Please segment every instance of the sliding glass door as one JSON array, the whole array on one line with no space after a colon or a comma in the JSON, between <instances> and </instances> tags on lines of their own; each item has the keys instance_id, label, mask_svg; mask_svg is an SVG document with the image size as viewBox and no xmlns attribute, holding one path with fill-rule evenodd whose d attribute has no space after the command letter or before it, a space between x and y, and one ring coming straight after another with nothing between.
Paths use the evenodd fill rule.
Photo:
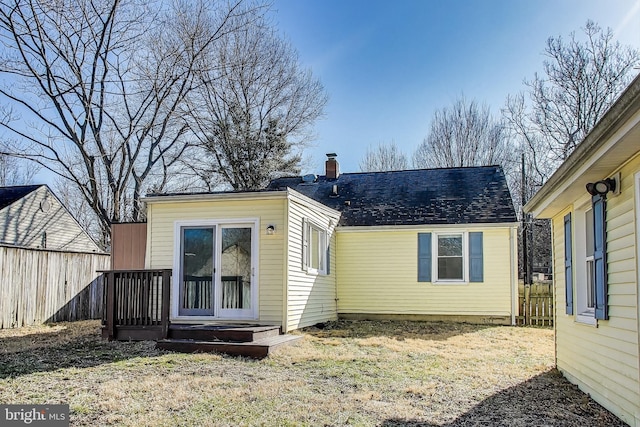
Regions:
<instances>
[{"instance_id":1,"label":"sliding glass door","mask_svg":"<svg viewBox=\"0 0 640 427\"><path fill-rule=\"evenodd\" d=\"M214 277L215 261L214 257L215 239L215 227L204 228L186 227L182 229L181 244L181 269L179 295L179 316L214 316Z\"/></svg>"},{"instance_id":2,"label":"sliding glass door","mask_svg":"<svg viewBox=\"0 0 640 427\"><path fill-rule=\"evenodd\" d=\"M246 317L251 313L252 293L252 250L251 227L221 226L221 246L220 257L221 263L220 286L220 316L230 318Z\"/></svg>"},{"instance_id":3,"label":"sliding glass door","mask_svg":"<svg viewBox=\"0 0 640 427\"><path fill-rule=\"evenodd\" d=\"M180 264L178 302L178 316L214 317L224 319L253 318L255 313L254 301L255 293L254 264L255 260L254 247L254 224L232 224L218 223L208 226L180 226Z\"/></svg>"}]
</instances>

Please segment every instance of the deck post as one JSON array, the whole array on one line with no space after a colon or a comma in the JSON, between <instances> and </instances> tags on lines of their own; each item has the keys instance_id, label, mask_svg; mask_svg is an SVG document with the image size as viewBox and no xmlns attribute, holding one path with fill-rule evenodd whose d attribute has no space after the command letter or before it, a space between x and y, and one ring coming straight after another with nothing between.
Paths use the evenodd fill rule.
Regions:
<instances>
[{"instance_id":1,"label":"deck post","mask_svg":"<svg viewBox=\"0 0 640 427\"><path fill-rule=\"evenodd\" d=\"M162 335L161 339L166 339L168 336L169 321L170 303L170 297L171 269L166 269L162 271L162 308L161 313Z\"/></svg>"},{"instance_id":2,"label":"deck post","mask_svg":"<svg viewBox=\"0 0 640 427\"><path fill-rule=\"evenodd\" d=\"M110 272L104 273L106 281L106 323L107 337L109 341L114 340L116 336L115 331L115 309L116 311L115 302L115 276L113 271L108 271Z\"/></svg>"}]
</instances>

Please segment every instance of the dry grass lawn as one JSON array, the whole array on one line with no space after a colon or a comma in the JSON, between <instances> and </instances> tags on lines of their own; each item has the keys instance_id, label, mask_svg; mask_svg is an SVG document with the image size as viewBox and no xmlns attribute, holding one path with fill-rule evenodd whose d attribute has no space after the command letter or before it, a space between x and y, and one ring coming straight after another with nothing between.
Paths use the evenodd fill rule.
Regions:
<instances>
[{"instance_id":1,"label":"dry grass lawn","mask_svg":"<svg viewBox=\"0 0 640 427\"><path fill-rule=\"evenodd\" d=\"M98 322L91 321L0 331L0 403L69 403L71 408L71 424L75 426L123 425L128 426L227 426L245 425L290 426L354 425L409 426L616 426L622 423L564 379L553 367L553 332L548 329L498 327L432 322L334 322L321 329L311 328L298 332L305 337L295 345L283 348L269 358L259 361L208 354L182 354L157 351L152 342L105 342L100 339Z\"/></svg>"}]
</instances>

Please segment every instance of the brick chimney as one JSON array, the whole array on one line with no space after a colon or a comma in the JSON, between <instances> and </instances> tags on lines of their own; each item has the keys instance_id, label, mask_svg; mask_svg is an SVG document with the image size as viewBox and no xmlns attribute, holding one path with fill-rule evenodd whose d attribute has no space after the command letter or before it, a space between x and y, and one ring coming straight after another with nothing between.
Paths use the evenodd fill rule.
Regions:
<instances>
[{"instance_id":1,"label":"brick chimney","mask_svg":"<svg viewBox=\"0 0 640 427\"><path fill-rule=\"evenodd\" d=\"M336 153L326 153L328 158L326 162L326 179L330 180L334 180L338 178L340 174L339 168L339 164L336 159L337 155Z\"/></svg>"}]
</instances>

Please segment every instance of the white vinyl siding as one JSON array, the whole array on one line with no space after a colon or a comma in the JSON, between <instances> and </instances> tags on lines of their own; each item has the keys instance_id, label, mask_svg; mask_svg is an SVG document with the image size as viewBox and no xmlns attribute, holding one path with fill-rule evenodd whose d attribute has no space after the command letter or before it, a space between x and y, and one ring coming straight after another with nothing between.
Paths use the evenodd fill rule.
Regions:
<instances>
[{"instance_id":1,"label":"white vinyl siding","mask_svg":"<svg viewBox=\"0 0 640 427\"><path fill-rule=\"evenodd\" d=\"M630 425L640 425L640 366L638 317L637 232L635 202L637 191L634 186L634 176L640 169L640 156L621 169L622 182L620 195L615 197L609 196L607 202L607 251L609 320L597 320L597 327L576 322L576 316L564 314L565 301L563 218L569 212L575 213L574 206L583 206L583 199L576 200L564 211L556 215L553 220L554 274L556 306L556 318L557 366L571 381ZM574 253L585 250L584 246L573 249Z\"/></svg>"},{"instance_id":2,"label":"white vinyl siding","mask_svg":"<svg viewBox=\"0 0 640 427\"><path fill-rule=\"evenodd\" d=\"M73 217L47 187L43 185L12 204L0 210L0 244L23 247L78 252L102 252L96 244L80 226ZM43 203L49 206L44 211L41 207Z\"/></svg>"},{"instance_id":3,"label":"white vinyl siding","mask_svg":"<svg viewBox=\"0 0 640 427\"><path fill-rule=\"evenodd\" d=\"M335 268L336 264L345 261L336 257L334 229L338 219L338 214L328 208L308 204L303 198L291 197L288 206L288 258L287 329L289 330L337 319L336 294L336 277ZM328 241L330 258L324 270L329 272L316 271L310 266L306 269L303 260L303 229L307 223L312 224L314 228L326 233L326 237ZM318 253L319 260L326 256L327 250ZM314 239L309 238L309 247ZM320 246L321 242L317 245L320 252Z\"/></svg>"}]
</instances>

